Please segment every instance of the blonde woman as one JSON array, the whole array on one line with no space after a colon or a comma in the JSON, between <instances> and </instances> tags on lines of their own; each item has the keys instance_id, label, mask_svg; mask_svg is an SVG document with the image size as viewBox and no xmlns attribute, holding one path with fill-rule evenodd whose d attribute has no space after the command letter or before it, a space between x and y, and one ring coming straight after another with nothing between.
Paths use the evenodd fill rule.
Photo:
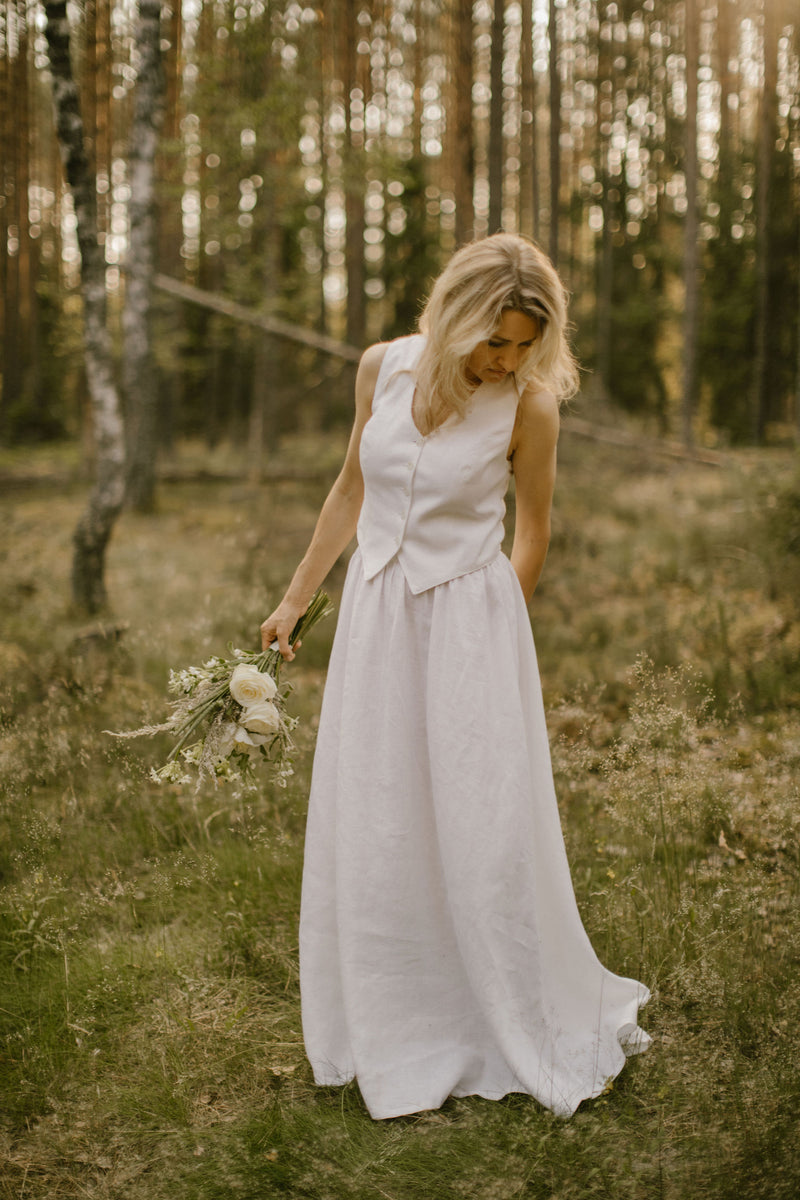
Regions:
<instances>
[{"instance_id":1,"label":"blonde woman","mask_svg":"<svg viewBox=\"0 0 800 1200\"><path fill-rule=\"evenodd\" d=\"M316 1082L336 1086L356 1078L371 1116L387 1118L439 1107L448 1096L529 1094L556 1113L569 1116L583 1099L598 1095L631 1054L646 1048L650 1040L637 1024L637 1011L650 995L643 984L611 974L595 957L576 908L556 805L538 671L527 608L544 564L549 538L560 399L575 391L578 375L567 344L565 290L545 254L524 238L501 233L459 249L432 289L417 334L366 350L357 374L355 423L343 468L324 505L310 545L278 607L261 627L265 646L276 638L286 659L294 657L288 633L355 532L359 546L350 561L323 702L309 806L300 924L300 970L304 1039ZM510 561L500 550L509 473L515 476L516 520Z\"/></svg>"}]
</instances>

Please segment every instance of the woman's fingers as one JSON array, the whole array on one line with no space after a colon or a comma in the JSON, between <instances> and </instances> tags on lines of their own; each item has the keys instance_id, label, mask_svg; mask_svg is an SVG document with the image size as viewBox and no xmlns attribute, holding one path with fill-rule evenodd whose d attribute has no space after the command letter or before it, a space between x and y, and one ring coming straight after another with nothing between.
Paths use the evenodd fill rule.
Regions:
<instances>
[{"instance_id":1,"label":"woman's fingers","mask_svg":"<svg viewBox=\"0 0 800 1200\"><path fill-rule=\"evenodd\" d=\"M294 652L301 644L298 640L293 648L289 642L289 637L292 627L287 624L280 623L269 617L260 627L262 650L267 650L277 641L279 651L286 660L291 661L294 657Z\"/></svg>"}]
</instances>

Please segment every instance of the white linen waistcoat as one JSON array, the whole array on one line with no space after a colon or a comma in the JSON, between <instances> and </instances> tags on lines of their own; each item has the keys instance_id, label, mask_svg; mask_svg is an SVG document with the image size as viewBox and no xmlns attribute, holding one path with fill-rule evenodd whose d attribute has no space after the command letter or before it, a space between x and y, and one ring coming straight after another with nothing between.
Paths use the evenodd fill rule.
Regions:
<instances>
[{"instance_id":1,"label":"white linen waistcoat","mask_svg":"<svg viewBox=\"0 0 800 1200\"><path fill-rule=\"evenodd\" d=\"M519 398L513 375L497 383L482 383L476 390L463 420L454 415L427 437L420 434L411 412L415 386L414 369L425 344L422 334L391 341L386 351L373 394L372 413L361 435L360 457L365 489L357 534L366 579L374 578L396 555L411 591L416 594L487 565L500 551L504 532L505 496L511 471L507 456Z\"/></svg>"}]
</instances>

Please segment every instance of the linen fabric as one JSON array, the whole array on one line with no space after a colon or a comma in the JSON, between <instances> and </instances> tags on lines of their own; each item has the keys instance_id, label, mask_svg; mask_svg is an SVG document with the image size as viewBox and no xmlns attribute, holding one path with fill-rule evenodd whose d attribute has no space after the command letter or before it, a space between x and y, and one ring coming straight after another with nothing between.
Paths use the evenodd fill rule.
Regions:
<instances>
[{"instance_id":1,"label":"linen fabric","mask_svg":"<svg viewBox=\"0 0 800 1200\"><path fill-rule=\"evenodd\" d=\"M557 1114L569 1116L583 1099L599 1095L631 1054L647 1048L651 1039L637 1026L637 1011L650 995L643 983L611 974L597 959L580 920L571 883L555 797L538 670L528 614L516 574L498 545L489 561L481 561L496 508L494 472L470 466L482 519L464 516L461 423L451 423L421 441L407 503L398 469L376 477L374 461L398 462L416 434L411 415L414 376L395 367L420 349L405 340L381 374L362 447L366 494L357 550L348 569L320 719L309 806L300 924L300 968L304 1040L317 1084L338 1086L356 1077L367 1108L378 1119L438 1108L449 1095L500 1098L510 1092L526 1092ZM478 388L464 425L478 415L483 432L470 451L486 458L508 448L516 406L487 384ZM435 559L435 528L460 542L454 557L449 542L440 549L454 576L425 589L415 568ZM374 550L389 527L383 508L403 511L402 543L377 570L361 541ZM417 510L417 480L423 508L432 495L435 475L437 504L447 515L411 545L424 520ZM463 542L475 553L475 569L461 571ZM456 501L447 506L448 478Z\"/></svg>"},{"instance_id":2,"label":"linen fabric","mask_svg":"<svg viewBox=\"0 0 800 1200\"><path fill-rule=\"evenodd\" d=\"M411 591L417 593L481 567L496 558L504 537L503 521L510 470L507 454L519 398L512 375L501 383L483 384L463 421L453 417L431 434L423 437L413 422L409 395L413 396L413 372L426 340L416 335L389 343L376 384L371 417L362 434L360 460L365 482L365 495L358 526L358 538L365 575L370 579L396 555Z\"/></svg>"}]
</instances>

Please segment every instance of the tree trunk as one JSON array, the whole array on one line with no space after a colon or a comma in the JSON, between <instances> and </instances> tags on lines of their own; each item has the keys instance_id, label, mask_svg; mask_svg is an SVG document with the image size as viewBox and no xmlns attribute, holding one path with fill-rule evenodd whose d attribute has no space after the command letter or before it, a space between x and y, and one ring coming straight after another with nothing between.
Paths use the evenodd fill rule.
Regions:
<instances>
[{"instance_id":1,"label":"tree trunk","mask_svg":"<svg viewBox=\"0 0 800 1200\"><path fill-rule=\"evenodd\" d=\"M354 93L361 83L359 76L360 56L357 50L359 31L357 20L359 9L354 0L341 0L341 64L346 124L345 139L345 207L346 223L345 246L347 281L347 340L353 344L361 346L365 338L366 317L364 284L365 280L364 238L365 226L364 201L364 164L363 160L365 96L362 89L359 114L354 113Z\"/></svg>"},{"instance_id":2,"label":"tree trunk","mask_svg":"<svg viewBox=\"0 0 800 1200\"><path fill-rule=\"evenodd\" d=\"M733 43L731 26L733 21L732 0L719 0L716 30L716 47L718 58L718 71L720 83L720 118L718 138L719 156L717 195L720 206L719 222L720 236L730 241L731 231L731 214L734 207L734 197L731 118L729 98L735 90L730 64Z\"/></svg>"},{"instance_id":3,"label":"tree trunk","mask_svg":"<svg viewBox=\"0 0 800 1200\"><path fill-rule=\"evenodd\" d=\"M538 241L539 233L539 194L537 160L536 86L533 65L533 37L532 0L524 0L522 7L521 26L521 54L520 58L522 118L523 122L520 135L521 149L521 180L520 227L523 232L530 231L534 239ZM530 205L530 219L527 218L527 206Z\"/></svg>"},{"instance_id":4,"label":"tree trunk","mask_svg":"<svg viewBox=\"0 0 800 1200\"><path fill-rule=\"evenodd\" d=\"M764 0L764 80L759 112L757 166L756 235L756 319L753 376L753 411L755 440L759 443L763 441L768 417L767 365L769 328L771 318L769 288L771 242L770 213L771 191L771 176L776 136L776 108L778 23L775 0Z\"/></svg>"},{"instance_id":5,"label":"tree trunk","mask_svg":"<svg viewBox=\"0 0 800 1200\"><path fill-rule=\"evenodd\" d=\"M89 91L92 95L94 118L94 126L87 129L88 136L93 137L93 162L96 175L105 181L105 190L99 198L97 217L99 235L108 237L110 233L113 192L111 187L112 165L112 124L111 103L113 58L111 24L111 0L95 0L95 24L96 44L93 51L93 63L88 66L94 73ZM89 124L84 116L85 126Z\"/></svg>"},{"instance_id":6,"label":"tree trunk","mask_svg":"<svg viewBox=\"0 0 800 1200\"><path fill-rule=\"evenodd\" d=\"M423 156L422 141L423 115L424 101L422 95L424 83L424 43L426 28L422 0L414 0L413 17L416 38L411 49L412 59L413 102L412 111L412 131L413 159L421 161Z\"/></svg>"},{"instance_id":7,"label":"tree trunk","mask_svg":"<svg viewBox=\"0 0 800 1200\"><path fill-rule=\"evenodd\" d=\"M318 221L318 243L320 258L318 290L319 318L317 323L318 331L325 335L328 330L328 319L325 283L328 272L328 253L325 235L325 215L328 192L329 170L328 163L329 151L326 127L326 114L331 83L335 77L332 42L333 16L332 0L322 0L322 18L319 24L318 41L318 51L320 67L318 73L319 139L321 189L317 203L320 210Z\"/></svg>"},{"instance_id":8,"label":"tree trunk","mask_svg":"<svg viewBox=\"0 0 800 1200\"><path fill-rule=\"evenodd\" d=\"M794 402L795 440L800 443L800 316L796 328L796 345L795 349L796 359L795 391ZM797 273L797 313L800 314L800 269ZM800 186L795 186L796 197L800 200ZM800 239L797 246L798 262L800 264ZM798 223L798 233L800 236L800 223Z\"/></svg>"},{"instance_id":9,"label":"tree trunk","mask_svg":"<svg viewBox=\"0 0 800 1200\"><path fill-rule=\"evenodd\" d=\"M164 104L165 82L160 49L160 0L140 0L136 37L138 67L133 116L128 142L130 200L128 205L130 232L125 281L125 301L122 318L124 340L122 377L128 422L128 462L127 499L138 512L151 512L155 502L155 472L158 436L157 382L150 342L150 315L156 239L154 165Z\"/></svg>"},{"instance_id":10,"label":"tree trunk","mask_svg":"<svg viewBox=\"0 0 800 1200\"><path fill-rule=\"evenodd\" d=\"M611 109L615 88L615 73L609 39L604 38L601 25L598 54L598 85L596 95L597 160L596 175L602 189L602 235L596 242L595 250L597 261L596 335L597 372L605 399L611 398L612 344L613 328L612 324L614 273L613 236L612 225L615 209L611 196L612 184L609 161L611 126Z\"/></svg>"},{"instance_id":11,"label":"tree trunk","mask_svg":"<svg viewBox=\"0 0 800 1200\"><path fill-rule=\"evenodd\" d=\"M77 87L71 68L67 0L44 0L47 42L51 67L56 129L62 161L74 203L81 260L81 287L83 306L85 364L93 415L95 443L95 481L85 510L73 535L72 592L75 603L90 614L99 611L107 602L104 573L107 544L124 499L125 471L124 434L118 395L114 380L111 341L106 325L105 263L102 249L98 244L95 182L87 160Z\"/></svg>"},{"instance_id":12,"label":"tree trunk","mask_svg":"<svg viewBox=\"0 0 800 1200\"><path fill-rule=\"evenodd\" d=\"M0 210L0 234L3 243L0 253L3 271L3 289L4 305L2 329L3 343L3 366L0 396L4 413L10 412L18 403L22 385L21 357L19 353L20 333L19 304L19 267L18 238L13 238L13 231L19 228L20 215L19 211L20 197L17 176L18 171L17 158L19 146L15 123L15 95L18 83L18 60L11 55L11 47L18 34L18 18L15 6L9 5L5 9L3 102L0 106L0 163L3 204Z\"/></svg>"},{"instance_id":13,"label":"tree trunk","mask_svg":"<svg viewBox=\"0 0 800 1200\"><path fill-rule=\"evenodd\" d=\"M558 266L560 181L561 86L558 57L558 26L555 0L550 0L548 32L549 36L549 78L550 90L549 101L550 123L549 155L550 177L550 222L549 255L554 266Z\"/></svg>"},{"instance_id":14,"label":"tree trunk","mask_svg":"<svg viewBox=\"0 0 800 1200\"><path fill-rule=\"evenodd\" d=\"M490 77L491 88L488 151L489 205L488 232L492 234L502 230L504 154L503 116L504 0L494 0L491 34Z\"/></svg>"},{"instance_id":15,"label":"tree trunk","mask_svg":"<svg viewBox=\"0 0 800 1200\"><path fill-rule=\"evenodd\" d=\"M19 39L16 76L15 117L17 147L16 170L18 249L20 342L17 348L22 368L22 397L25 408L33 414L37 398L34 380L35 362L31 355L31 332L36 321L35 304L35 268L34 251L30 234L29 203L31 140L29 105L30 91L28 73L28 40L27 13L24 6L20 5L18 21Z\"/></svg>"},{"instance_id":16,"label":"tree trunk","mask_svg":"<svg viewBox=\"0 0 800 1200\"><path fill-rule=\"evenodd\" d=\"M698 331L699 321L698 191L697 120L699 52L699 14L696 0L685 0L686 73L685 178L687 208L685 222L684 245L684 337L683 360L682 433L684 445L691 448L693 442L693 420L696 408Z\"/></svg>"},{"instance_id":17,"label":"tree trunk","mask_svg":"<svg viewBox=\"0 0 800 1200\"><path fill-rule=\"evenodd\" d=\"M256 327L248 331L254 348L248 428L248 481L255 486L263 481L265 463L275 452L278 411L276 386L279 375L280 345L276 338ZM280 273L280 228L278 220L280 201L278 196L278 203L265 207L261 217L263 224L260 254L262 277L260 292L263 298L261 311L271 316L276 306ZM277 164L266 160L262 167L262 175L278 180Z\"/></svg>"},{"instance_id":18,"label":"tree trunk","mask_svg":"<svg viewBox=\"0 0 800 1200\"><path fill-rule=\"evenodd\" d=\"M456 209L455 235L457 246L470 241L474 235L474 152L472 98L473 76L473 9L472 0L456 0L455 25L454 85L455 89L455 128L454 189Z\"/></svg>"}]
</instances>

